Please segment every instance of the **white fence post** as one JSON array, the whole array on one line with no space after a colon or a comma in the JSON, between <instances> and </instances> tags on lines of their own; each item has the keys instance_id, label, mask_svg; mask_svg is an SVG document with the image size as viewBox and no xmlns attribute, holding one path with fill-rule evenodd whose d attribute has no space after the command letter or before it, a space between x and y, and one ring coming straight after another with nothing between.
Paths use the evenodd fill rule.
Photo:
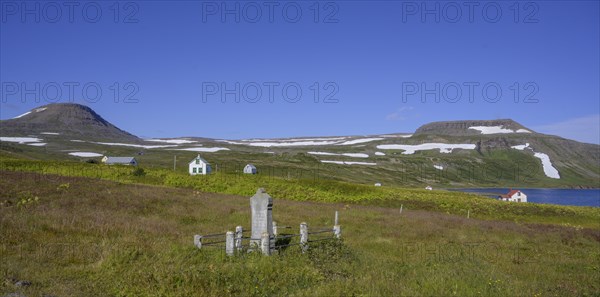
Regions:
<instances>
[{"instance_id":1,"label":"white fence post","mask_svg":"<svg viewBox=\"0 0 600 297\"><path fill-rule=\"evenodd\" d=\"M341 227L340 225L336 225L333 227L334 235L337 239L339 239L341 238Z\"/></svg>"},{"instance_id":2,"label":"white fence post","mask_svg":"<svg viewBox=\"0 0 600 297\"><path fill-rule=\"evenodd\" d=\"M307 250L308 246L308 227L306 222L302 222L300 225L300 240L302 251L303 252L305 252Z\"/></svg>"},{"instance_id":3,"label":"white fence post","mask_svg":"<svg viewBox=\"0 0 600 297\"><path fill-rule=\"evenodd\" d=\"M232 256L234 253L234 232L230 231L229 230L226 234L226 253L228 256Z\"/></svg>"},{"instance_id":4,"label":"white fence post","mask_svg":"<svg viewBox=\"0 0 600 297\"><path fill-rule=\"evenodd\" d=\"M278 234L278 227L276 221L273 221L272 224L272 233L273 235L271 239L271 243L270 247L273 249L272 252L275 252L275 249L274 249L276 245L276 238Z\"/></svg>"},{"instance_id":5,"label":"white fence post","mask_svg":"<svg viewBox=\"0 0 600 297\"><path fill-rule=\"evenodd\" d=\"M339 224L339 218L338 211L335 211L335 217L333 229L334 236L338 239L340 239L341 235L341 227Z\"/></svg>"},{"instance_id":6,"label":"white fence post","mask_svg":"<svg viewBox=\"0 0 600 297\"><path fill-rule=\"evenodd\" d=\"M200 235L194 235L194 245L199 249L203 248L202 247L202 236Z\"/></svg>"},{"instance_id":7,"label":"white fence post","mask_svg":"<svg viewBox=\"0 0 600 297\"><path fill-rule=\"evenodd\" d=\"M240 251L242 248L243 226L236 226L235 237L235 246L236 250Z\"/></svg>"},{"instance_id":8,"label":"white fence post","mask_svg":"<svg viewBox=\"0 0 600 297\"><path fill-rule=\"evenodd\" d=\"M264 232L261 236L261 240L260 242L261 246L261 250L264 255L270 255L270 237L268 232Z\"/></svg>"}]
</instances>

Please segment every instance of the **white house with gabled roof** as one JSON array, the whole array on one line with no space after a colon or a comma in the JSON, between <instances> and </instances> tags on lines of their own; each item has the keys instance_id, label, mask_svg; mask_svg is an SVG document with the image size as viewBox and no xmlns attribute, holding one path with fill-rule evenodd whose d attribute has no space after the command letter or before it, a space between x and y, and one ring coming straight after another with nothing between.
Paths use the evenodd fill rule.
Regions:
<instances>
[{"instance_id":1,"label":"white house with gabled roof","mask_svg":"<svg viewBox=\"0 0 600 297\"><path fill-rule=\"evenodd\" d=\"M498 199L502 201L519 202L527 202L527 195L521 191L519 190L515 190L511 189L510 192L505 195L500 195L499 194Z\"/></svg>"},{"instance_id":2,"label":"white house with gabled roof","mask_svg":"<svg viewBox=\"0 0 600 297\"><path fill-rule=\"evenodd\" d=\"M199 155L197 157L192 160L189 164L189 174L192 175L203 175L210 174L211 170L211 167L209 163Z\"/></svg>"}]
</instances>

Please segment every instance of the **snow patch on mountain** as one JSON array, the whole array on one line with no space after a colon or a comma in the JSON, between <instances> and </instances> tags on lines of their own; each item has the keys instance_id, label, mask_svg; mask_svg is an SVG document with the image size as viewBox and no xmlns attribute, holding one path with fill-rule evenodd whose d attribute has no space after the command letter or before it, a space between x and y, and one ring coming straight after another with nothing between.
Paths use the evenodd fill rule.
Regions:
<instances>
[{"instance_id":1,"label":"snow patch on mountain","mask_svg":"<svg viewBox=\"0 0 600 297\"><path fill-rule=\"evenodd\" d=\"M338 144L339 145L350 145L363 143L375 141L382 140L385 138L359 138L361 139L356 139L343 142Z\"/></svg>"},{"instance_id":2,"label":"snow patch on mountain","mask_svg":"<svg viewBox=\"0 0 600 297\"><path fill-rule=\"evenodd\" d=\"M467 149L472 150L476 148L476 144L456 144L434 143L423 143L425 144L413 145L392 144L378 145L377 148L380 149L386 149L384 150L395 149L404 150L403 154L413 154L417 151L426 150L439 149L440 153L451 153L455 149Z\"/></svg>"},{"instance_id":3,"label":"snow patch on mountain","mask_svg":"<svg viewBox=\"0 0 600 297\"><path fill-rule=\"evenodd\" d=\"M368 158L369 156L368 154L360 153L339 153L319 152L314 152L310 151L312 152L306 152L309 154L314 155L318 155L337 156L345 156L357 158Z\"/></svg>"},{"instance_id":4,"label":"snow patch on mountain","mask_svg":"<svg viewBox=\"0 0 600 297\"><path fill-rule=\"evenodd\" d=\"M259 147L282 147L305 146L312 146L327 145L336 144L338 141L309 141L287 142L240 142L225 140L221 141L231 144L240 145L245 145Z\"/></svg>"},{"instance_id":5,"label":"snow patch on mountain","mask_svg":"<svg viewBox=\"0 0 600 297\"><path fill-rule=\"evenodd\" d=\"M214 152L223 151L227 151L231 150L229 148L219 147L194 147L193 148L189 148L175 149L172 150L176 150L185 151L202 152Z\"/></svg>"},{"instance_id":6,"label":"snow patch on mountain","mask_svg":"<svg viewBox=\"0 0 600 297\"><path fill-rule=\"evenodd\" d=\"M527 143L523 145L519 145L511 146L511 148L519 150L525 150L526 148L531 149L529 146L529 143Z\"/></svg>"},{"instance_id":7,"label":"snow patch on mountain","mask_svg":"<svg viewBox=\"0 0 600 297\"><path fill-rule=\"evenodd\" d=\"M340 140L344 140L348 138L349 138L349 136L345 136L343 137L324 137L302 138L283 138L279 139L275 138L271 139L259 139L261 138L245 139L239 141L248 142L271 142L275 141L282 142L296 142L309 141Z\"/></svg>"},{"instance_id":8,"label":"snow patch on mountain","mask_svg":"<svg viewBox=\"0 0 600 297\"><path fill-rule=\"evenodd\" d=\"M375 163L367 162L363 162L345 161L337 161L325 160L321 160L322 163L327 163L343 165L364 165L371 166L378 165Z\"/></svg>"},{"instance_id":9,"label":"snow patch on mountain","mask_svg":"<svg viewBox=\"0 0 600 297\"><path fill-rule=\"evenodd\" d=\"M133 147L150 149L157 148L163 148L176 147L179 145L144 145L134 144L120 143L116 143L96 142L92 142L94 143L103 145L116 146L120 146Z\"/></svg>"},{"instance_id":10,"label":"snow patch on mountain","mask_svg":"<svg viewBox=\"0 0 600 297\"><path fill-rule=\"evenodd\" d=\"M534 152L534 157L535 157L541 160L544 173L547 177L553 178L556 179L560 179L560 175L558 171L553 165L548 155L544 153L538 152ZM532 151L533 151L533 148L531 148L529 143L527 143L523 145L519 145L511 146L511 148L523 151L523 150L528 149Z\"/></svg>"},{"instance_id":11,"label":"snow patch on mountain","mask_svg":"<svg viewBox=\"0 0 600 297\"><path fill-rule=\"evenodd\" d=\"M197 141L190 140L186 139L145 139L145 141L154 142L160 142L174 144L185 144L196 143Z\"/></svg>"},{"instance_id":12,"label":"snow patch on mountain","mask_svg":"<svg viewBox=\"0 0 600 297\"><path fill-rule=\"evenodd\" d=\"M468 128L468 129L472 129L477 130L481 132L481 134L497 134L516 133L531 133L531 131L524 129L513 130L511 129L503 128L503 126L473 126Z\"/></svg>"},{"instance_id":13,"label":"snow patch on mountain","mask_svg":"<svg viewBox=\"0 0 600 297\"><path fill-rule=\"evenodd\" d=\"M67 154L79 157L99 157L103 156L102 154L91 152L72 152Z\"/></svg>"},{"instance_id":14,"label":"snow patch on mountain","mask_svg":"<svg viewBox=\"0 0 600 297\"><path fill-rule=\"evenodd\" d=\"M556 179L560 179L560 176L558 171L552 164L548 155L544 153L540 153L536 152L535 154L534 152L534 156L538 158L542 161L543 170L545 175L548 177Z\"/></svg>"},{"instance_id":15,"label":"snow patch on mountain","mask_svg":"<svg viewBox=\"0 0 600 297\"><path fill-rule=\"evenodd\" d=\"M41 142L43 140L39 138L29 137L0 137L0 141L11 142L15 142L21 144L37 142Z\"/></svg>"},{"instance_id":16,"label":"snow patch on mountain","mask_svg":"<svg viewBox=\"0 0 600 297\"><path fill-rule=\"evenodd\" d=\"M13 119L17 119L22 117L31 113L31 111L27 111L29 112L26 112L13 118Z\"/></svg>"}]
</instances>

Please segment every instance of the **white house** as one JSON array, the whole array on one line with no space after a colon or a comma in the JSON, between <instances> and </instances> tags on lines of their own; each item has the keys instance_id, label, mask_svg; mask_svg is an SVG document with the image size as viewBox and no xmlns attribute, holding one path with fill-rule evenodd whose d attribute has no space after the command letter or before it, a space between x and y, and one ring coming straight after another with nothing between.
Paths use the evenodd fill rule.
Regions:
<instances>
[{"instance_id":1,"label":"white house","mask_svg":"<svg viewBox=\"0 0 600 297\"><path fill-rule=\"evenodd\" d=\"M381 183L375 183L374 186L379 187L383 186L382 185Z\"/></svg>"},{"instance_id":2,"label":"white house","mask_svg":"<svg viewBox=\"0 0 600 297\"><path fill-rule=\"evenodd\" d=\"M426 186L425 189L428 190L432 190L434 189L430 186Z\"/></svg>"},{"instance_id":3,"label":"white house","mask_svg":"<svg viewBox=\"0 0 600 297\"><path fill-rule=\"evenodd\" d=\"M513 190L511 189L509 193L505 195L500 195L499 194L498 199L502 201L521 202L527 202L527 195L519 190Z\"/></svg>"},{"instance_id":4,"label":"white house","mask_svg":"<svg viewBox=\"0 0 600 297\"><path fill-rule=\"evenodd\" d=\"M245 174L257 174L257 168L252 164L248 164L244 167L243 172Z\"/></svg>"},{"instance_id":5,"label":"white house","mask_svg":"<svg viewBox=\"0 0 600 297\"><path fill-rule=\"evenodd\" d=\"M200 174L203 175L210 174L211 170L211 167L209 163L199 155L197 157L192 160L189 164L189 174L192 175L196 175Z\"/></svg>"},{"instance_id":6,"label":"white house","mask_svg":"<svg viewBox=\"0 0 600 297\"><path fill-rule=\"evenodd\" d=\"M137 160L133 157L113 157L105 156L102 158L102 162L108 165L128 165L137 166Z\"/></svg>"}]
</instances>

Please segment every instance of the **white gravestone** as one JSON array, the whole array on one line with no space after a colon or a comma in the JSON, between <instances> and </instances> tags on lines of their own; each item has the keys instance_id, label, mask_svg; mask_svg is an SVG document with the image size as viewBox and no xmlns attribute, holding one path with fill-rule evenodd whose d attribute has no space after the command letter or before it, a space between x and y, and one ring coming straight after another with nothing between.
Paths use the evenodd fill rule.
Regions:
<instances>
[{"instance_id":1,"label":"white gravestone","mask_svg":"<svg viewBox=\"0 0 600 297\"><path fill-rule=\"evenodd\" d=\"M269 196L263 188L259 188L254 196L250 198L252 222L251 239L251 244L253 245L260 246L261 241L261 237L265 232L269 234L269 237L273 236L273 225L272 212L273 200L271 196Z\"/></svg>"}]
</instances>

